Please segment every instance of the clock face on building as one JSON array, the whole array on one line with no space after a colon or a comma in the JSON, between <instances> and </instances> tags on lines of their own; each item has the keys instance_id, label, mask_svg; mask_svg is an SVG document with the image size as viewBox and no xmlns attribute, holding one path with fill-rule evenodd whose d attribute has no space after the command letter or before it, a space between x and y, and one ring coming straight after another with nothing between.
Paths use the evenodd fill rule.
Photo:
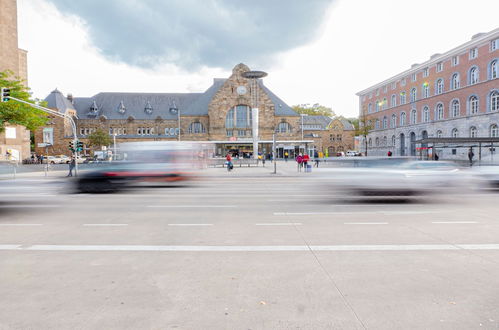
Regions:
<instances>
[{"instance_id":1,"label":"clock face on building","mask_svg":"<svg viewBox=\"0 0 499 330\"><path fill-rule=\"evenodd\" d=\"M247 90L245 86L238 86L237 88L237 92L239 95L243 95L247 93Z\"/></svg>"}]
</instances>

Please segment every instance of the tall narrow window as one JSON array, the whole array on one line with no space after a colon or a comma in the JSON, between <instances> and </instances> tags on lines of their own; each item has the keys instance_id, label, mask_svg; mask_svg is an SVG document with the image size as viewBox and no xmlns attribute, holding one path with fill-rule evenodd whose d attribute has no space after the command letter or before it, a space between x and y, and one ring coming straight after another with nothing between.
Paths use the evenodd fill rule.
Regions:
<instances>
[{"instance_id":1,"label":"tall narrow window","mask_svg":"<svg viewBox=\"0 0 499 330\"><path fill-rule=\"evenodd\" d=\"M454 56L452 59L452 66L457 66L459 63L459 56Z\"/></svg>"},{"instance_id":2,"label":"tall narrow window","mask_svg":"<svg viewBox=\"0 0 499 330\"><path fill-rule=\"evenodd\" d=\"M436 68L436 72L440 72L443 71L443 62L439 62L438 64L437 62Z\"/></svg>"},{"instance_id":3,"label":"tall narrow window","mask_svg":"<svg viewBox=\"0 0 499 330\"><path fill-rule=\"evenodd\" d=\"M395 128L396 126L396 115L394 114L392 114L391 119L391 128Z\"/></svg>"},{"instance_id":4,"label":"tall narrow window","mask_svg":"<svg viewBox=\"0 0 499 330\"><path fill-rule=\"evenodd\" d=\"M435 114L436 120L440 120L444 119L444 109L443 104L439 103L436 107L436 112Z\"/></svg>"},{"instance_id":5,"label":"tall narrow window","mask_svg":"<svg viewBox=\"0 0 499 330\"><path fill-rule=\"evenodd\" d=\"M400 126L402 126L406 125L406 113L404 112L402 112L400 116Z\"/></svg>"},{"instance_id":6,"label":"tall narrow window","mask_svg":"<svg viewBox=\"0 0 499 330\"><path fill-rule=\"evenodd\" d=\"M469 110L470 114L474 114L478 113L479 109L478 98L475 96L471 96L469 99Z\"/></svg>"},{"instance_id":7,"label":"tall narrow window","mask_svg":"<svg viewBox=\"0 0 499 330\"><path fill-rule=\"evenodd\" d=\"M478 54L478 48L474 47L476 48L470 49L469 53L469 57L470 59L474 59L477 58Z\"/></svg>"},{"instance_id":8,"label":"tall narrow window","mask_svg":"<svg viewBox=\"0 0 499 330\"><path fill-rule=\"evenodd\" d=\"M476 67L474 67L470 69L469 74L469 83L470 85L475 84L478 82L479 78L478 73L478 68Z\"/></svg>"},{"instance_id":9,"label":"tall narrow window","mask_svg":"<svg viewBox=\"0 0 499 330\"><path fill-rule=\"evenodd\" d=\"M372 113L372 105L370 102L368 105L368 113Z\"/></svg>"},{"instance_id":10,"label":"tall narrow window","mask_svg":"<svg viewBox=\"0 0 499 330\"><path fill-rule=\"evenodd\" d=\"M406 94L405 92L401 92L400 95L400 104L402 105L406 104Z\"/></svg>"},{"instance_id":11,"label":"tall narrow window","mask_svg":"<svg viewBox=\"0 0 499 330\"><path fill-rule=\"evenodd\" d=\"M428 107L426 105L423 109L423 113L422 120L424 122L429 122L430 120L430 112Z\"/></svg>"},{"instance_id":12,"label":"tall narrow window","mask_svg":"<svg viewBox=\"0 0 499 330\"><path fill-rule=\"evenodd\" d=\"M391 145L394 146L396 145L396 140L395 135L392 135L391 141Z\"/></svg>"},{"instance_id":13,"label":"tall narrow window","mask_svg":"<svg viewBox=\"0 0 499 330\"><path fill-rule=\"evenodd\" d=\"M437 130L436 135L437 138L442 138L442 134L443 135L441 130Z\"/></svg>"},{"instance_id":14,"label":"tall narrow window","mask_svg":"<svg viewBox=\"0 0 499 330\"><path fill-rule=\"evenodd\" d=\"M411 91L410 96L410 100L411 102L415 102L417 98L417 89L415 88L414 87Z\"/></svg>"},{"instance_id":15,"label":"tall narrow window","mask_svg":"<svg viewBox=\"0 0 499 330\"><path fill-rule=\"evenodd\" d=\"M415 109L414 108L411 112L411 124L416 124L417 120L417 113Z\"/></svg>"},{"instance_id":16,"label":"tall narrow window","mask_svg":"<svg viewBox=\"0 0 499 330\"><path fill-rule=\"evenodd\" d=\"M387 117L385 116L384 115L382 123L383 127L383 129L386 129L387 127Z\"/></svg>"},{"instance_id":17,"label":"tall narrow window","mask_svg":"<svg viewBox=\"0 0 499 330\"><path fill-rule=\"evenodd\" d=\"M453 100L452 102L451 109L452 113L452 117L458 117L460 114L460 104L458 100Z\"/></svg>"},{"instance_id":18,"label":"tall narrow window","mask_svg":"<svg viewBox=\"0 0 499 330\"><path fill-rule=\"evenodd\" d=\"M391 96L391 107L395 107L396 105L396 96L395 94Z\"/></svg>"},{"instance_id":19,"label":"tall narrow window","mask_svg":"<svg viewBox=\"0 0 499 330\"><path fill-rule=\"evenodd\" d=\"M451 133L451 135L453 138L457 138L459 135L458 129L456 128L454 128Z\"/></svg>"},{"instance_id":20,"label":"tall narrow window","mask_svg":"<svg viewBox=\"0 0 499 330\"><path fill-rule=\"evenodd\" d=\"M426 81L422 86L422 97L424 98L428 98L429 96L429 85Z\"/></svg>"},{"instance_id":21,"label":"tall narrow window","mask_svg":"<svg viewBox=\"0 0 499 330\"><path fill-rule=\"evenodd\" d=\"M387 100L385 97L382 102L382 109L384 110L386 109L388 105Z\"/></svg>"},{"instance_id":22,"label":"tall narrow window","mask_svg":"<svg viewBox=\"0 0 499 330\"><path fill-rule=\"evenodd\" d=\"M451 89L454 90L459 88L460 86L460 78L458 73L454 73L451 79Z\"/></svg>"},{"instance_id":23,"label":"tall narrow window","mask_svg":"<svg viewBox=\"0 0 499 330\"><path fill-rule=\"evenodd\" d=\"M490 95L490 111L498 111L499 109L499 92L497 91L493 91Z\"/></svg>"},{"instance_id":24,"label":"tall narrow window","mask_svg":"<svg viewBox=\"0 0 499 330\"><path fill-rule=\"evenodd\" d=\"M470 137L472 138L477 137L478 132L476 127L472 126L470 129Z\"/></svg>"},{"instance_id":25,"label":"tall narrow window","mask_svg":"<svg viewBox=\"0 0 499 330\"><path fill-rule=\"evenodd\" d=\"M497 124L494 124L490 126L490 137L499 137L499 128Z\"/></svg>"},{"instance_id":26,"label":"tall narrow window","mask_svg":"<svg viewBox=\"0 0 499 330\"><path fill-rule=\"evenodd\" d=\"M439 79L436 81L435 90L435 94L438 95L442 94L444 90L444 84L443 79Z\"/></svg>"},{"instance_id":27,"label":"tall narrow window","mask_svg":"<svg viewBox=\"0 0 499 330\"><path fill-rule=\"evenodd\" d=\"M498 62L499 61L495 60L491 62L490 67L490 79L495 79L499 77L498 72L499 70L498 65L499 67Z\"/></svg>"}]
</instances>

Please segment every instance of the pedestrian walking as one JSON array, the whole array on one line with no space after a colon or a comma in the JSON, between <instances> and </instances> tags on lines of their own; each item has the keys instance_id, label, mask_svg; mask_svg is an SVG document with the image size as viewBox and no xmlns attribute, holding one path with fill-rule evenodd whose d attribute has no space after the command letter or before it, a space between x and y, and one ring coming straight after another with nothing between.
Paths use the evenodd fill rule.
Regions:
<instances>
[{"instance_id":1,"label":"pedestrian walking","mask_svg":"<svg viewBox=\"0 0 499 330\"><path fill-rule=\"evenodd\" d=\"M76 163L76 162L74 157L72 157L70 162L69 165L69 172L67 176L67 177L71 177L73 176L72 172L75 167Z\"/></svg>"},{"instance_id":2,"label":"pedestrian walking","mask_svg":"<svg viewBox=\"0 0 499 330\"><path fill-rule=\"evenodd\" d=\"M472 146L469 150L468 155L468 157L470 164L471 167L473 163L474 152L473 154L473 149Z\"/></svg>"},{"instance_id":3,"label":"pedestrian walking","mask_svg":"<svg viewBox=\"0 0 499 330\"><path fill-rule=\"evenodd\" d=\"M390 157L392 156L392 152L390 151L388 151L387 156Z\"/></svg>"},{"instance_id":4,"label":"pedestrian walking","mask_svg":"<svg viewBox=\"0 0 499 330\"><path fill-rule=\"evenodd\" d=\"M226 160L227 170L229 173L233 168L232 158L230 153L229 152L226 156Z\"/></svg>"},{"instance_id":5,"label":"pedestrian walking","mask_svg":"<svg viewBox=\"0 0 499 330\"><path fill-rule=\"evenodd\" d=\"M319 153L315 150L314 152L315 166L316 167L318 168L319 166Z\"/></svg>"},{"instance_id":6,"label":"pedestrian walking","mask_svg":"<svg viewBox=\"0 0 499 330\"><path fill-rule=\"evenodd\" d=\"M289 161L288 160L289 155L287 151L284 153L285 162Z\"/></svg>"},{"instance_id":7,"label":"pedestrian walking","mask_svg":"<svg viewBox=\"0 0 499 330\"><path fill-rule=\"evenodd\" d=\"M303 164L303 158L300 152L299 154L296 158L297 165L298 169L298 172L301 172Z\"/></svg>"}]
</instances>

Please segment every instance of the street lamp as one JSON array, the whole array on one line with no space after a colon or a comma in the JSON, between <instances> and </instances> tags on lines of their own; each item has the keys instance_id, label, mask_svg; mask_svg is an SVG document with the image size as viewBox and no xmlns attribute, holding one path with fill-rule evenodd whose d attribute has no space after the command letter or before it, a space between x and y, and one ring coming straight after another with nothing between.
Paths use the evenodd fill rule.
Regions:
<instances>
[{"instance_id":1,"label":"street lamp","mask_svg":"<svg viewBox=\"0 0 499 330\"><path fill-rule=\"evenodd\" d=\"M252 124L253 146L253 158L258 160L258 132L259 120L258 97L258 87L257 80L267 76L267 73L262 71L248 71L242 73L242 77L249 79L251 84L251 96L253 105L252 110Z\"/></svg>"},{"instance_id":2,"label":"street lamp","mask_svg":"<svg viewBox=\"0 0 499 330\"><path fill-rule=\"evenodd\" d=\"M113 150L114 148L113 157L115 161L116 159L116 137L117 135L115 131L113 134Z\"/></svg>"},{"instance_id":3,"label":"street lamp","mask_svg":"<svg viewBox=\"0 0 499 330\"><path fill-rule=\"evenodd\" d=\"M176 106L174 101L173 103L173 107L172 107L169 109L170 113L174 115L177 114L178 128L178 141L180 141L180 112L178 108Z\"/></svg>"},{"instance_id":4,"label":"street lamp","mask_svg":"<svg viewBox=\"0 0 499 330\"><path fill-rule=\"evenodd\" d=\"M301 139L304 140L304 126L303 128L304 124L303 119L305 116L308 116L308 114L300 114L301 118Z\"/></svg>"}]
</instances>

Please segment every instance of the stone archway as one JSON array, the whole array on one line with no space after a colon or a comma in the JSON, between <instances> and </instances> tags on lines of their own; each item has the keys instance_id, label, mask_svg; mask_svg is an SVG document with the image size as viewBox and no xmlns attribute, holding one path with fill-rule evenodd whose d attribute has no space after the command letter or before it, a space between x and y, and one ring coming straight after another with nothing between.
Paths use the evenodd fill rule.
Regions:
<instances>
[{"instance_id":1,"label":"stone archway","mask_svg":"<svg viewBox=\"0 0 499 330\"><path fill-rule=\"evenodd\" d=\"M405 148L405 137L404 133L401 133L400 136L400 156L404 156L406 155Z\"/></svg>"},{"instance_id":2,"label":"stone archway","mask_svg":"<svg viewBox=\"0 0 499 330\"><path fill-rule=\"evenodd\" d=\"M416 156L416 142L415 144L416 138L416 134L413 132L411 132L410 135L410 155L412 156Z\"/></svg>"}]
</instances>

